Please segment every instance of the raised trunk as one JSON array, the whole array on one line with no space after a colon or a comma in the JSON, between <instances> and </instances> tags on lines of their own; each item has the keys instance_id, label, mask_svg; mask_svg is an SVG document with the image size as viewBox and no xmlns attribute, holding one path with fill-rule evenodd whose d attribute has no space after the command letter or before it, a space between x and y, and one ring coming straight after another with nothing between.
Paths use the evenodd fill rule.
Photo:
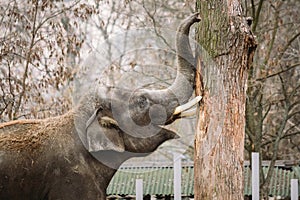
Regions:
<instances>
[{"instance_id":1,"label":"raised trunk","mask_svg":"<svg viewBox=\"0 0 300 200\"><path fill-rule=\"evenodd\" d=\"M189 41L189 34L191 25L201 20L200 19L199 13L195 13L183 21L178 28L176 36L176 46L177 68L177 75L173 84L168 88L161 90L153 90L143 89L135 91L134 95L131 95L129 102L131 108L130 111L130 118L137 124L141 126L145 126L149 124L159 125L163 125L171 123L179 117L181 111L179 111L178 106L186 103L192 95L194 88L195 66L195 59L192 53ZM190 107L189 103L186 107Z\"/></svg>"},{"instance_id":2,"label":"raised trunk","mask_svg":"<svg viewBox=\"0 0 300 200\"><path fill-rule=\"evenodd\" d=\"M176 96L180 104L186 103L191 96L194 89L195 65L195 59L192 52L189 40L189 34L191 25L195 23L200 21L199 13L195 13L183 21L180 25L177 30L176 39L176 48L177 70L177 75L175 80L173 84L169 88Z\"/></svg>"}]
</instances>

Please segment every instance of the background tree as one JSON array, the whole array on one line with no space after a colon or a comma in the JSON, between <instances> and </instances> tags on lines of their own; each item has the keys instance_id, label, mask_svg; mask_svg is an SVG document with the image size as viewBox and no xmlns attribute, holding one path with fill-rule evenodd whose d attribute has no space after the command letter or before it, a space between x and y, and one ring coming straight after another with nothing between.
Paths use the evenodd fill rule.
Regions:
<instances>
[{"instance_id":1,"label":"background tree","mask_svg":"<svg viewBox=\"0 0 300 200\"><path fill-rule=\"evenodd\" d=\"M196 37L200 45L208 52L201 51L199 55L198 64L198 68L200 72L196 83L197 93L204 96L203 100L200 105L198 116L195 140L195 155L194 159L195 171L195 199L244 199L243 183L244 153L244 135L245 119L246 87L248 70L251 66L256 44L247 21L243 16L243 12L239 1L205 1L197 0L196 9L199 10L202 16L202 20L197 29ZM209 56L214 62L210 61Z\"/></svg>"},{"instance_id":2,"label":"background tree","mask_svg":"<svg viewBox=\"0 0 300 200\"><path fill-rule=\"evenodd\" d=\"M300 26L299 13L300 5L298 1L272 1L261 0L257 1L245 1L244 4L246 15L250 15L254 19L252 29L257 38L259 44L253 65L249 70L246 113L246 159L249 159L252 152L260 152L260 160L271 160L269 170L265 172L260 167L261 198L267 198L269 189L269 185L276 160L300 160L300 154L299 148L300 138L300 78L300 73L299 69L300 63L300 34L299 30Z\"/></svg>"}]
</instances>

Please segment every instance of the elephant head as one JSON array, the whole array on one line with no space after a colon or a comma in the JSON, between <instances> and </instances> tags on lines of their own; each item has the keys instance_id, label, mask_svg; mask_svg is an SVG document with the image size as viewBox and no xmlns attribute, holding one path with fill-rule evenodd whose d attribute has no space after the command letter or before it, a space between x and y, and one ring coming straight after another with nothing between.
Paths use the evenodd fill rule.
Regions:
<instances>
[{"instance_id":1,"label":"elephant head","mask_svg":"<svg viewBox=\"0 0 300 200\"><path fill-rule=\"evenodd\" d=\"M159 90L139 89L132 91L121 90L117 88L103 86L97 89L81 101L75 115L75 125L81 139L87 149L91 152L96 152L102 150L111 150L119 152L123 152L128 150L123 140L129 136L136 138L145 138L166 132L161 126L171 123L175 120L183 116L185 111L200 101L201 97L196 97L193 101L187 102L192 95L194 87L195 67L195 60L190 45L188 37L191 25L201 20L198 12L186 18L179 26L176 35L176 47L177 73L174 83L167 88ZM102 125L109 124L118 128L111 131ZM171 137L165 138L165 140L176 137L176 133Z\"/></svg>"},{"instance_id":2,"label":"elephant head","mask_svg":"<svg viewBox=\"0 0 300 200\"><path fill-rule=\"evenodd\" d=\"M151 123L155 125L164 125L172 122L186 109L195 104L195 100L189 103L185 106L181 106L188 101L191 96L194 89L195 65L195 60L190 46L189 37L190 26L194 23L200 21L199 13L195 13L184 20L178 27L176 35L176 48L177 70L176 79L170 87L162 90L158 90L140 89L132 93L129 99L129 106L130 118L137 124L143 126L147 125ZM198 96L196 101L201 99Z\"/></svg>"}]
</instances>

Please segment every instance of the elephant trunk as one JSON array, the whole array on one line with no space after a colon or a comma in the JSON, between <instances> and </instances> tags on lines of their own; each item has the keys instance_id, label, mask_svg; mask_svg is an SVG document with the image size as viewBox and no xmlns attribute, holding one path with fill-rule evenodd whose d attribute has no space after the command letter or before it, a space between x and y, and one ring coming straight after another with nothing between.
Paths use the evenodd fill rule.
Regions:
<instances>
[{"instance_id":1,"label":"elephant trunk","mask_svg":"<svg viewBox=\"0 0 300 200\"><path fill-rule=\"evenodd\" d=\"M199 13L195 13L183 21L179 26L177 30L176 41L176 49L177 69L177 73L176 78L173 84L169 88L176 96L180 104L186 103L191 96L194 88L195 68L195 59L193 55L189 40L189 34L191 25L195 23L200 21Z\"/></svg>"}]
</instances>

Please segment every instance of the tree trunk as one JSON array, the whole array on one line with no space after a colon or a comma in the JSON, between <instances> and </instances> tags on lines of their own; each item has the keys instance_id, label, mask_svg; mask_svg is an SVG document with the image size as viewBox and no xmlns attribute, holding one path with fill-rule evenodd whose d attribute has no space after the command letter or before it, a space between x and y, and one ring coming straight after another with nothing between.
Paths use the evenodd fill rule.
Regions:
<instances>
[{"instance_id":1,"label":"tree trunk","mask_svg":"<svg viewBox=\"0 0 300 200\"><path fill-rule=\"evenodd\" d=\"M242 10L239 0L214 0L210 1L198 0L196 6L202 18L196 31L196 39L206 52L201 49L198 58L198 71L200 72L196 78L196 94L204 96L199 108L196 131L195 142L195 199L200 200L210 200L214 199L221 200L239 200L244 198L243 189L243 178L245 119L246 86L248 73L247 71L252 64L253 55L256 47L256 43L248 25L246 18L242 17Z\"/></svg>"}]
</instances>

